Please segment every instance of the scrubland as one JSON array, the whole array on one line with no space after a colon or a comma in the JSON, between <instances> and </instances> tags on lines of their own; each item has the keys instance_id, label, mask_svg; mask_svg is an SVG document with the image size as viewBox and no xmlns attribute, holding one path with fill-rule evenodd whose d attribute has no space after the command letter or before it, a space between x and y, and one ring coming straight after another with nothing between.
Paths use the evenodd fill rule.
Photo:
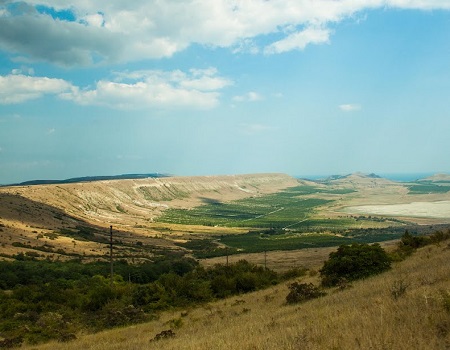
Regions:
<instances>
[{"instance_id":1,"label":"scrubland","mask_svg":"<svg viewBox=\"0 0 450 350\"><path fill-rule=\"evenodd\" d=\"M380 275L368 278L337 289L326 289L326 296L299 304L287 305L285 299L288 292L287 284L275 286L269 289L207 304L196 308L175 310L164 313L157 319L145 324L111 330L91 335L79 335L77 340L66 343L53 343L37 346L23 346L22 349L61 349L65 350L80 349L136 350L147 349L321 349L450 349L450 247L448 240L439 244L423 247L405 260L394 264L391 270ZM318 284L318 274L301 278L302 282ZM167 338L155 340L156 335L168 330L172 331Z\"/></svg>"}]
</instances>

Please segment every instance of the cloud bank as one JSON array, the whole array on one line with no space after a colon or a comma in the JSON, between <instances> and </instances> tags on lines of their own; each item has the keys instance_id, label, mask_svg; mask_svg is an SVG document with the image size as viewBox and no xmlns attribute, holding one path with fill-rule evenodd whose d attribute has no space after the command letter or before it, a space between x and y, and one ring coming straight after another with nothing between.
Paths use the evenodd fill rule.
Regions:
<instances>
[{"instance_id":1,"label":"cloud bank","mask_svg":"<svg viewBox=\"0 0 450 350\"><path fill-rule=\"evenodd\" d=\"M5 0L0 2L0 48L21 59L32 61L44 61L63 66L84 66L101 63L133 61L169 57L193 44L215 47L230 48L234 52L248 49L253 53L278 54L293 50L301 50L311 44L329 43L332 25L365 10L380 8L416 9L420 10L450 9L450 2L446 0L251 0L244 1L230 0L201 1L197 0L173 1L169 0L153 1L137 0L130 2L119 0L102 1L74 0L27 0L20 2Z\"/></svg>"},{"instance_id":2,"label":"cloud bank","mask_svg":"<svg viewBox=\"0 0 450 350\"><path fill-rule=\"evenodd\" d=\"M179 70L171 71L163 71L153 70L116 73L113 80L101 80L92 89L75 86L69 82L61 79L53 79L45 77L36 77L19 74L15 75L0 76L0 104L13 104L39 98L45 95L54 95L81 105L98 105L118 109L173 108L181 107L185 108L208 109L215 107L219 102L220 90L233 83L230 79L219 76L216 68L192 69L188 72L183 72Z\"/></svg>"}]
</instances>

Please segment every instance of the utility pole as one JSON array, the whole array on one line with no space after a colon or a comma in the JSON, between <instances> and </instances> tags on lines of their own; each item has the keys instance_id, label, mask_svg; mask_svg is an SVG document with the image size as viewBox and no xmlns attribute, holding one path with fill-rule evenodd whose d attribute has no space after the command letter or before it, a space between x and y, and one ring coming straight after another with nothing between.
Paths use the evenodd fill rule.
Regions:
<instances>
[{"instance_id":1,"label":"utility pole","mask_svg":"<svg viewBox=\"0 0 450 350\"><path fill-rule=\"evenodd\" d=\"M114 274L113 267L113 237L112 224L110 227L110 280L111 288L113 285L113 272Z\"/></svg>"},{"instance_id":2,"label":"utility pole","mask_svg":"<svg viewBox=\"0 0 450 350\"><path fill-rule=\"evenodd\" d=\"M266 271L267 269L267 252L265 249L264 254L264 265Z\"/></svg>"},{"instance_id":3,"label":"utility pole","mask_svg":"<svg viewBox=\"0 0 450 350\"><path fill-rule=\"evenodd\" d=\"M229 264L229 260L228 247L226 247L226 264L227 268Z\"/></svg>"}]
</instances>

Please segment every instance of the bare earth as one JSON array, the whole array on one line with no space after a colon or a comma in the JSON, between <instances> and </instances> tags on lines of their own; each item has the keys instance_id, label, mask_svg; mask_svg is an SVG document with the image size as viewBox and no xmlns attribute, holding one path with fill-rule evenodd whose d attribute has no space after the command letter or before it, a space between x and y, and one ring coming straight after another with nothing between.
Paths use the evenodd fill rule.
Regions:
<instances>
[{"instance_id":1,"label":"bare earth","mask_svg":"<svg viewBox=\"0 0 450 350\"><path fill-rule=\"evenodd\" d=\"M370 205L351 207L345 208L345 212L355 214L366 214L388 216L411 217L436 218L443 219L450 219L450 201L439 201L435 202L415 202L404 204L376 205Z\"/></svg>"}]
</instances>

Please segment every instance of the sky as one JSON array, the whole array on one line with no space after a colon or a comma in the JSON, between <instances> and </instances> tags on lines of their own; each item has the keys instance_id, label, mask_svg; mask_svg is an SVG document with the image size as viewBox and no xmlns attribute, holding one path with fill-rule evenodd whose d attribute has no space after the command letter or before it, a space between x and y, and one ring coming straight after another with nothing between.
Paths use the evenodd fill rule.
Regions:
<instances>
[{"instance_id":1,"label":"sky","mask_svg":"<svg viewBox=\"0 0 450 350\"><path fill-rule=\"evenodd\" d=\"M141 173L165 173L183 176L277 172L297 176L346 174L358 171L369 173L450 173L450 0L108 0L26 0L21 2L0 0L0 185L38 179L66 179L71 177Z\"/></svg>"}]
</instances>

